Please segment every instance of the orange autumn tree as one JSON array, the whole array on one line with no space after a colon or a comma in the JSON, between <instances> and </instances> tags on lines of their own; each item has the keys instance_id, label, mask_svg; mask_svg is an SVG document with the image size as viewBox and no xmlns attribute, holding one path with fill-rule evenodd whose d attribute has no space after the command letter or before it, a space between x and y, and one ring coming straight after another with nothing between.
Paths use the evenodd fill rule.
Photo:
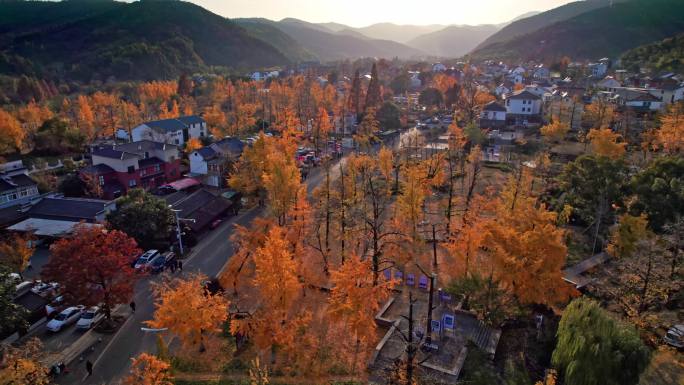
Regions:
<instances>
[{"instance_id":1,"label":"orange autumn tree","mask_svg":"<svg viewBox=\"0 0 684 385\"><path fill-rule=\"evenodd\" d=\"M173 385L170 364L160 359L153 355L146 353L141 353L138 357L133 358L129 375L124 379L123 384L126 385Z\"/></svg>"},{"instance_id":2,"label":"orange autumn tree","mask_svg":"<svg viewBox=\"0 0 684 385\"><path fill-rule=\"evenodd\" d=\"M0 108L0 155L8 154L20 149L21 149L23 141L25 137L25 133L21 126L20 122L16 118L6 111Z\"/></svg>"},{"instance_id":3,"label":"orange autumn tree","mask_svg":"<svg viewBox=\"0 0 684 385\"><path fill-rule=\"evenodd\" d=\"M404 168L404 178L401 184L402 194L397 198L397 202L400 216L408 228L408 235L415 241L419 239L418 225L423 216L423 205L427 193L424 169L419 165L411 165Z\"/></svg>"},{"instance_id":4,"label":"orange autumn tree","mask_svg":"<svg viewBox=\"0 0 684 385\"><path fill-rule=\"evenodd\" d=\"M246 196L257 196L261 199L264 191L264 184L263 177L266 171L268 154L271 152L273 138L267 138L262 132L252 146L246 146L235 168L235 172L229 178L228 183L230 187L240 192Z\"/></svg>"},{"instance_id":5,"label":"orange autumn tree","mask_svg":"<svg viewBox=\"0 0 684 385\"><path fill-rule=\"evenodd\" d=\"M31 243L32 238L30 234L23 235L15 234L10 236L0 243L0 263L10 267L21 276L22 272L27 268L34 251L34 249Z\"/></svg>"},{"instance_id":6,"label":"orange autumn tree","mask_svg":"<svg viewBox=\"0 0 684 385\"><path fill-rule=\"evenodd\" d=\"M198 139L200 138L195 138L193 137L188 140L185 147L185 152L189 154L203 147L202 142Z\"/></svg>"},{"instance_id":7,"label":"orange autumn tree","mask_svg":"<svg viewBox=\"0 0 684 385\"><path fill-rule=\"evenodd\" d=\"M245 316L231 319L231 334L249 337L260 350L270 349L272 351L277 347L282 347L285 351L296 348L297 343L295 339L301 328L305 328L311 318L310 313L304 310L301 301L304 287L299 278L299 265L291 250L291 244L287 238L287 232L285 228L278 226L273 226L269 231L266 240L263 245L255 250L253 257L255 268L255 273L251 283L256 294L249 298L248 306L254 309Z\"/></svg>"},{"instance_id":8,"label":"orange autumn tree","mask_svg":"<svg viewBox=\"0 0 684 385\"><path fill-rule=\"evenodd\" d=\"M25 106L18 109L17 116L24 126L24 127L28 132L35 133L42 124L47 120L53 117L52 111L46 106L40 106L32 100Z\"/></svg>"},{"instance_id":9,"label":"orange autumn tree","mask_svg":"<svg viewBox=\"0 0 684 385\"><path fill-rule=\"evenodd\" d=\"M626 150L626 142L621 142L622 136L614 132L610 128L604 127L599 129L591 129L587 135L587 138L591 144L592 152L597 155L611 159L618 159L624 157Z\"/></svg>"},{"instance_id":10,"label":"orange autumn tree","mask_svg":"<svg viewBox=\"0 0 684 385\"><path fill-rule=\"evenodd\" d=\"M667 113L661 117L660 121L661 125L659 129L655 131L655 143L656 147L661 149L668 154L673 154L682 153L684 150L684 102L681 102L670 106Z\"/></svg>"},{"instance_id":11,"label":"orange autumn tree","mask_svg":"<svg viewBox=\"0 0 684 385\"><path fill-rule=\"evenodd\" d=\"M78 127L81 132L86 135L88 139L93 139L95 134L95 116L87 96L83 95L79 95L77 105L77 112L76 114Z\"/></svg>"},{"instance_id":12,"label":"orange autumn tree","mask_svg":"<svg viewBox=\"0 0 684 385\"><path fill-rule=\"evenodd\" d=\"M277 220L279 225L284 225L287 213L297 200L299 194L305 194L302 188L300 171L295 162L293 142L289 142L289 138L285 137L280 140L276 145L272 146L270 150L267 154L266 165L262 178L264 186L268 196L269 204L272 213Z\"/></svg>"},{"instance_id":13,"label":"orange autumn tree","mask_svg":"<svg viewBox=\"0 0 684 385\"><path fill-rule=\"evenodd\" d=\"M198 346L202 352L204 337L207 333L220 332L222 323L227 319L228 309L228 302L222 295L209 293L204 287L207 277L200 274L194 274L186 278L178 278L168 282L161 282L154 287L155 295L155 307L154 320L146 321L147 325L153 328L167 329L173 334L179 337L185 346Z\"/></svg>"},{"instance_id":14,"label":"orange autumn tree","mask_svg":"<svg viewBox=\"0 0 684 385\"><path fill-rule=\"evenodd\" d=\"M378 151L378 166L380 171L382 175L387 181L391 180L392 176L392 172L394 167L394 155L391 149L384 146Z\"/></svg>"},{"instance_id":15,"label":"orange autumn tree","mask_svg":"<svg viewBox=\"0 0 684 385\"><path fill-rule=\"evenodd\" d=\"M225 130L227 123L227 119L225 113L221 110L220 106L215 104L211 106L204 109L203 117L207 123L210 131L213 135L217 137L221 137L225 134Z\"/></svg>"},{"instance_id":16,"label":"orange autumn tree","mask_svg":"<svg viewBox=\"0 0 684 385\"><path fill-rule=\"evenodd\" d=\"M495 218L486 225L485 246L492 255L499 279L508 290L513 294L520 304L544 304L550 306L561 304L568 300L574 293L574 289L563 281L561 270L564 265L567 254L564 230L556 226L557 213L546 210L543 204L539 205L536 199L529 195L532 178L526 170L521 170L520 178L512 176L494 207Z\"/></svg>"},{"instance_id":17,"label":"orange autumn tree","mask_svg":"<svg viewBox=\"0 0 684 385\"><path fill-rule=\"evenodd\" d=\"M345 261L338 269L331 272L331 281L332 287L330 295L328 312L331 323L338 325L330 330L337 335L335 347L339 354L338 359L343 360L350 364L352 374L356 372L357 364L364 362L369 351L370 344L375 343L376 336L376 324L374 318L382 303L389 297L393 282L387 281L374 286L372 267L369 259L362 260L355 255Z\"/></svg>"},{"instance_id":18,"label":"orange autumn tree","mask_svg":"<svg viewBox=\"0 0 684 385\"><path fill-rule=\"evenodd\" d=\"M559 121L557 121L543 126L540 130L543 137L551 142L557 143L563 140L569 131L570 127L566 124Z\"/></svg>"},{"instance_id":19,"label":"orange autumn tree","mask_svg":"<svg viewBox=\"0 0 684 385\"><path fill-rule=\"evenodd\" d=\"M45 355L45 351L41 342L38 338L32 338L24 343L19 347L15 347L11 345L3 346L2 353L2 361L0 361L0 384L5 385L21 385L25 384L36 385L46 385L51 382L48 373L48 369L41 364Z\"/></svg>"}]
</instances>

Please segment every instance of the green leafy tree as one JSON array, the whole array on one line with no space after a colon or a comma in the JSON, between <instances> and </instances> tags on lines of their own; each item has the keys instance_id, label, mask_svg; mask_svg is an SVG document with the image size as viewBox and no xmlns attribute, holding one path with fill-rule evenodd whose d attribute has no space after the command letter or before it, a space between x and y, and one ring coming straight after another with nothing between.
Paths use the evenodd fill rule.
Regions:
<instances>
[{"instance_id":1,"label":"green leafy tree","mask_svg":"<svg viewBox=\"0 0 684 385\"><path fill-rule=\"evenodd\" d=\"M676 218L684 216L684 158L669 156L656 159L648 167L632 178L630 186L636 198L630 210L636 215L644 213L648 216L651 228L655 231L660 232L666 224L674 222Z\"/></svg>"},{"instance_id":2,"label":"green leafy tree","mask_svg":"<svg viewBox=\"0 0 684 385\"><path fill-rule=\"evenodd\" d=\"M626 183L626 168L622 160L614 160L604 157L597 157L590 155L585 155L566 165L564 170L560 177L560 188L565 194L565 199L562 203L571 205L575 214L588 226L593 226L594 248L595 251L599 236L607 230L607 224L614 223L615 212L614 207L622 206L621 200L624 195L624 187Z\"/></svg>"},{"instance_id":3,"label":"green leafy tree","mask_svg":"<svg viewBox=\"0 0 684 385\"><path fill-rule=\"evenodd\" d=\"M382 107L377 110L376 114L376 118L380 125L381 129L386 130L397 129L401 127L401 120L400 122L401 113L400 109L394 104L390 102L384 102Z\"/></svg>"},{"instance_id":4,"label":"green leafy tree","mask_svg":"<svg viewBox=\"0 0 684 385\"><path fill-rule=\"evenodd\" d=\"M419 103L423 105L437 107L442 104L443 97L440 91L435 88L427 88L421 92L419 96Z\"/></svg>"},{"instance_id":5,"label":"green leafy tree","mask_svg":"<svg viewBox=\"0 0 684 385\"><path fill-rule=\"evenodd\" d=\"M487 276L483 276L477 273L472 273L453 280L445 290L455 296L463 296L464 300L463 307L474 312L486 323L492 325L498 325L509 315L513 309L513 302L511 296L501 287L501 283L492 275Z\"/></svg>"},{"instance_id":6,"label":"green leafy tree","mask_svg":"<svg viewBox=\"0 0 684 385\"><path fill-rule=\"evenodd\" d=\"M13 301L16 289L16 283L12 276L10 270L6 267L0 264L0 335L11 332L16 329L28 326L26 323L27 312L25 308L14 303Z\"/></svg>"},{"instance_id":7,"label":"green leafy tree","mask_svg":"<svg viewBox=\"0 0 684 385\"><path fill-rule=\"evenodd\" d=\"M39 127L37 132L34 137L35 149L39 154L58 155L74 152L81 152L86 142L86 136L74 128L69 127L68 123L58 118L53 118L46 121Z\"/></svg>"},{"instance_id":8,"label":"green leafy tree","mask_svg":"<svg viewBox=\"0 0 684 385\"><path fill-rule=\"evenodd\" d=\"M552 356L552 362L559 370L566 385L634 385L638 383L639 376L649 363L651 353L641 340L635 329L614 319L594 301L582 297L573 301L565 310L560 322L557 334L558 342Z\"/></svg>"},{"instance_id":9,"label":"green leafy tree","mask_svg":"<svg viewBox=\"0 0 684 385\"><path fill-rule=\"evenodd\" d=\"M112 228L124 232L135 239L140 247L144 249L161 248L167 248L170 242L170 237L175 221L174 215L165 201L141 189L130 190L128 194L117 202L118 209L107 216L107 220Z\"/></svg>"},{"instance_id":10,"label":"green leafy tree","mask_svg":"<svg viewBox=\"0 0 684 385\"><path fill-rule=\"evenodd\" d=\"M364 111L371 109L375 109L382 102L382 98L379 80L378 74L377 67L376 63L373 63L371 71L371 78L368 87L366 95L366 99Z\"/></svg>"},{"instance_id":11,"label":"green leafy tree","mask_svg":"<svg viewBox=\"0 0 684 385\"><path fill-rule=\"evenodd\" d=\"M408 91L410 84L410 78L407 73L403 73L393 78L389 85L395 95L399 95L403 94Z\"/></svg>"}]
</instances>

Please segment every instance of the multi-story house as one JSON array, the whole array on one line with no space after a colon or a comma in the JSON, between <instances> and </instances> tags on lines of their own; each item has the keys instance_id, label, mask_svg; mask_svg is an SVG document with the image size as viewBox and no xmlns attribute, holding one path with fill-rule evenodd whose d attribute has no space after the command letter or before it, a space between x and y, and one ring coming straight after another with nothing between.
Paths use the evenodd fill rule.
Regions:
<instances>
[{"instance_id":1,"label":"multi-story house","mask_svg":"<svg viewBox=\"0 0 684 385\"><path fill-rule=\"evenodd\" d=\"M514 119L514 125L527 125L530 123L540 123L542 104L541 97L527 90L521 90L505 96L506 113L508 119Z\"/></svg>"},{"instance_id":2,"label":"multi-story house","mask_svg":"<svg viewBox=\"0 0 684 385\"><path fill-rule=\"evenodd\" d=\"M180 178L180 158L178 145L169 144L145 140L119 145L99 146L92 149L92 166L82 170L82 175L91 179L102 191L102 196L108 199L112 199L125 194L131 189L136 188L152 189Z\"/></svg>"},{"instance_id":3,"label":"multi-story house","mask_svg":"<svg viewBox=\"0 0 684 385\"><path fill-rule=\"evenodd\" d=\"M240 140L236 138L226 138L217 142L194 151L189 155L190 163L190 171L192 176L202 177L205 185L216 187L222 187L225 178L228 170L226 168L229 162L237 160L242 153L245 144Z\"/></svg>"},{"instance_id":4,"label":"multi-story house","mask_svg":"<svg viewBox=\"0 0 684 385\"><path fill-rule=\"evenodd\" d=\"M37 187L37 183L30 178L27 174L27 170L23 166L21 161L7 163L0 165L0 209L21 204L27 203L32 199L38 196L39 192Z\"/></svg>"},{"instance_id":5,"label":"multi-story house","mask_svg":"<svg viewBox=\"0 0 684 385\"><path fill-rule=\"evenodd\" d=\"M132 129L131 135L134 142L146 140L183 146L190 138L201 138L209 135L206 123L200 116L184 116L173 119L168 119L146 122Z\"/></svg>"},{"instance_id":6,"label":"multi-story house","mask_svg":"<svg viewBox=\"0 0 684 385\"><path fill-rule=\"evenodd\" d=\"M480 115L480 120L479 122L480 128L501 128L505 127L506 123L506 108L502 106L496 101L493 101L485 105Z\"/></svg>"}]
</instances>

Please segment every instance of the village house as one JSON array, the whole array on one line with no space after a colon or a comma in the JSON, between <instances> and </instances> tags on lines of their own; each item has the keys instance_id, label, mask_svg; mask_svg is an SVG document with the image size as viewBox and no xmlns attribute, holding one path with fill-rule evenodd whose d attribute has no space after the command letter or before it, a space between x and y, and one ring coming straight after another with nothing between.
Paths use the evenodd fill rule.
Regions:
<instances>
[{"instance_id":1,"label":"village house","mask_svg":"<svg viewBox=\"0 0 684 385\"><path fill-rule=\"evenodd\" d=\"M26 203L39 195L37 183L28 176L26 168L23 165L22 161L17 161L5 163L0 166L0 209Z\"/></svg>"},{"instance_id":2,"label":"village house","mask_svg":"<svg viewBox=\"0 0 684 385\"><path fill-rule=\"evenodd\" d=\"M505 127L506 123L506 108L495 101L493 101L485 105L480 115L479 125L481 129L482 128L496 129Z\"/></svg>"},{"instance_id":3,"label":"village house","mask_svg":"<svg viewBox=\"0 0 684 385\"><path fill-rule=\"evenodd\" d=\"M533 78L537 80L545 80L550 78L550 69L542 65L538 65L534 70L533 74Z\"/></svg>"},{"instance_id":4,"label":"village house","mask_svg":"<svg viewBox=\"0 0 684 385\"><path fill-rule=\"evenodd\" d=\"M29 209L24 220L11 226L6 230L17 232L30 232L40 240L61 238L70 236L77 225L88 226L98 226L105 221L107 213L116 210L116 201L81 198L66 198L58 194L53 194L43 197Z\"/></svg>"},{"instance_id":5,"label":"village house","mask_svg":"<svg viewBox=\"0 0 684 385\"><path fill-rule=\"evenodd\" d=\"M182 146L191 138L201 138L209 135L207 129L206 121L198 116L195 115L191 116L184 116L172 119L168 119L146 122L134 128L131 133L133 142L146 140Z\"/></svg>"},{"instance_id":6,"label":"village house","mask_svg":"<svg viewBox=\"0 0 684 385\"><path fill-rule=\"evenodd\" d=\"M223 187L227 171L228 163L232 161L236 161L241 155L245 145L242 141L236 138L226 138L192 152L189 157L190 165L190 172L192 177L201 177L204 185L215 187Z\"/></svg>"},{"instance_id":7,"label":"village house","mask_svg":"<svg viewBox=\"0 0 684 385\"><path fill-rule=\"evenodd\" d=\"M595 63L591 63L587 66L590 73L593 78L603 78L606 74L609 67L610 61L608 58L604 58L599 60L599 61Z\"/></svg>"},{"instance_id":8,"label":"village house","mask_svg":"<svg viewBox=\"0 0 684 385\"><path fill-rule=\"evenodd\" d=\"M513 120L513 124L526 126L530 123L536 123L540 122L540 117L542 105L542 101L539 96L527 90L521 90L505 96L505 101L507 117L509 120Z\"/></svg>"},{"instance_id":9,"label":"village house","mask_svg":"<svg viewBox=\"0 0 684 385\"><path fill-rule=\"evenodd\" d=\"M622 87L622 84L613 77L611 76L607 76L596 84L597 88L605 91L614 92L617 88Z\"/></svg>"},{"instance_id":10,"label":"village house","mask_svg":"<svg viewBox=\"0 0 684 385\"><path fill-rule=\"evenodd\" d=\"M498 97L502 97L502 96L510 93L514 90L515 84L509 80L505 81L495 88L495 93Z\"/></svg>"},{"instance_id":11,"label":"village house","mask_svg":"<svg viewBox=\"0 0 684 385\"><path fill-rule=\"evenodd\" d=\"M432 67L432 72L443 72L447 70L447 68L444 64L440 63L434 63Z\"/></svg>"},{"instance_id":12,"label":"village house","mask_svg":"<svg viewBox=\"0 0 684 385\"><path fill-rule=\"evenodd\" d=\"M662 100L658 97L653 95L652 90L643 88L627 87L619 87L614 90L613 93L617 98L618 103L637 112L654 112L660 110L663 106Z\"/></svg>"},{"instance_id":13,"label":"village house","mask_svg":"<svg viewBox=\"0 0 684 385\"><path fill-rule=\"evenodd\" d=\"M90 178L102 189L102 197L112 199L124 195L131 189L136 188L152 189L180 178L180 156L178 146L169 144L146 140L119 145L99 146L92 149L92 165L82 170L81 174L85 179Z\"/></svg>"}]
</instances>

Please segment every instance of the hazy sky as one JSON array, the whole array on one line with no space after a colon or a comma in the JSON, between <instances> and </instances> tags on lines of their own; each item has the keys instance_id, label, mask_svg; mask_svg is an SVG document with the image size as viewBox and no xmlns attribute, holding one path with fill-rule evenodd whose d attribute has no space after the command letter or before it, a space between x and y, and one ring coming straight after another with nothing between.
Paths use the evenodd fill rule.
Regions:
<instances>
[{"instance_id":1,"label":"hazy sky","mask_svg":"<svg viewBox=\"0 0 684 385\"><path fill-rule=\"evenodd\" d=\"M360 27L379 22L390 22L401 24L483 24L504 22L530 11L544 11L572 1L569 0L389 0L189 0L216 13L230 18L243 17L262 17L275 20L291 17L313 22L338 22L356 27Z\"/></svg>"}]
</instances>

